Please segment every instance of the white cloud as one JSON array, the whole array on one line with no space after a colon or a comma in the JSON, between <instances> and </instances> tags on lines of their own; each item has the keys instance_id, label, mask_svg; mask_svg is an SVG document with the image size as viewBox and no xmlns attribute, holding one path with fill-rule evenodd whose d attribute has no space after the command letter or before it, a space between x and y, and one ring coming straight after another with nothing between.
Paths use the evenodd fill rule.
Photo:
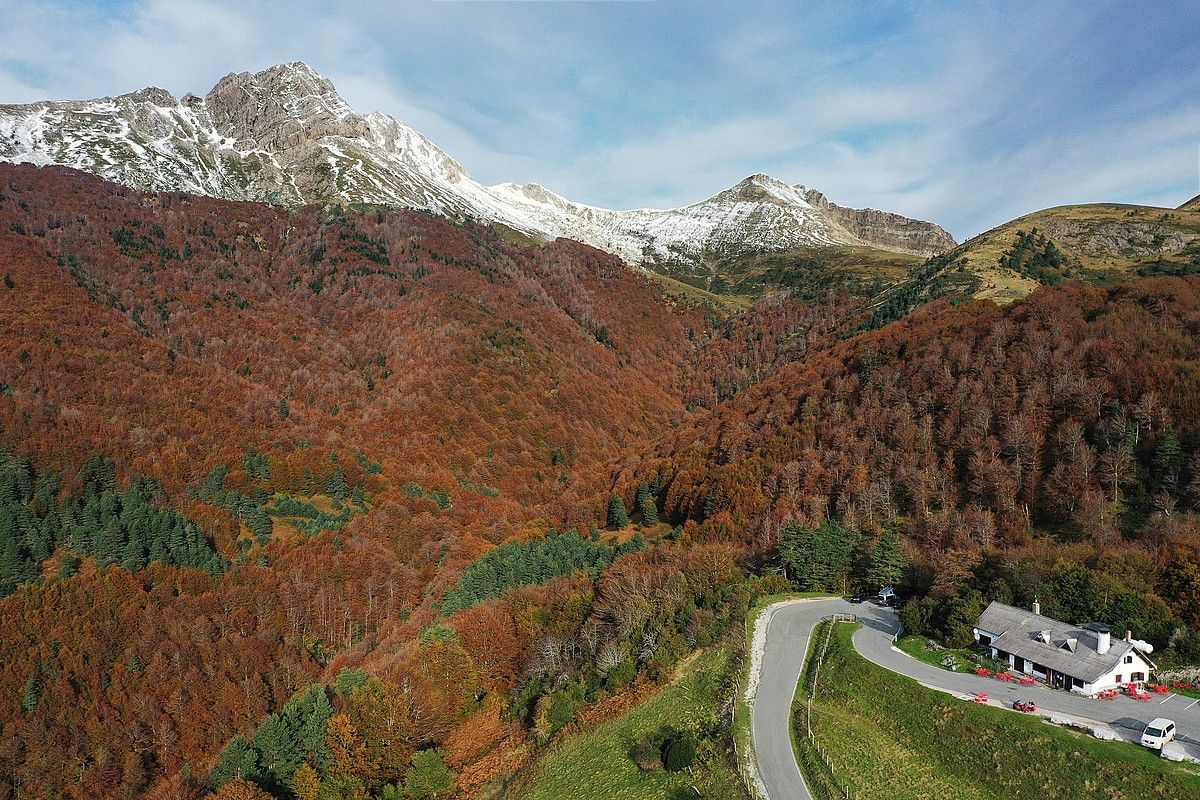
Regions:
<instances>
[{"instance_id":1,"label":"white cloud","mask_svg":"<svg viewBox=\"0 0 1200 800\"><path fill-rule=\"evenodd\" d=\"M758 170L820 188L837 203L877 207L937 220L962 237L1043 205L1101 199L1177 202L1191 194L1200 132L1200 22L1181 14L1171 26L1118 5L1097 5L1090 15L1069 4L1010 8L984 3L961 9L898 5L864 12L833 5L796 11L791 5L709 7L704 15L672 4L490 4L361 2L344 8L308 0L284 6L259 0L137 0L118 11L78 4L9 0L0 34L0 101L90 97L155 85L203 93L223 74L301 58L327 74L358 111L384 110L422 131L484 182L535 181L580 202L620 207L678 205L699 200ZM1162 48L1147 47L1146 36L1163 38Z\"/></svg>"},{"instance_id":2,"label":"white cloud","mask_svg":"<svg viewBox=\"0 0 1200 800\"><path fill-rule=\"evenodd\" d=\"M33 102L44 99L47 95L47 91L40 87L27 84L13 75L7 75L0 71L0 101L7 103L24 103Z\"/></svg>"}]
</instances>

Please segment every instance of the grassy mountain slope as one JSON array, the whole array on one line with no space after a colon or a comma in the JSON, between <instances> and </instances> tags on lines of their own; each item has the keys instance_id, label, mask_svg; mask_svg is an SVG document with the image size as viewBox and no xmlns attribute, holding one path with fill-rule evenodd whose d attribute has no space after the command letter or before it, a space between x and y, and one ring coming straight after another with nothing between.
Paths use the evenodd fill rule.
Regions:
<instances>
[{"instance_id":1,"label":"grassy mountain slope","mask_svg":"<svg viewBox=\"0 0 1200 800\"><path fill-rule=\"evenodd\" d=\"M534 765L522 782L506 795L514 800L554 800L568 796L580 800L657 800L661 798L704 797L737 800L748 797L734 764L734 756L727 744L729 736L721 710L732 692L733 642L729 642L694 653L681 665L674 681L651 699L617 717L566 731L556 746ZM696 764L686 771L670 772L653 763L649 769L641 768L635 759L638 741L648 739L667 725L684 730L698 728L706 734L701 740Z\"/></svg>"},{"instance_id":2,"label":"grassy mountain slope","mask_svg":"<svg viewBox=\"0 0 1200 800\"><path fill-rule=\"evenodd\" d=\"M706 253L698 262L661 260L644 265L656 273L721 297L729 297L746 304L750 299L772 291L789 291L806 298L822 296L832 291L844 291L854 295L870 297L904 280L924 260L919 256L888 251L862 246L839 245L745 254Z\"/></svg>"},{"instance_id":3,"label":"grassy mountain slope","mask_svg":"<svg viewBox=\"0 0 1200 800\"><path fill-rule=\"evenodd\" d=\"M1074 279L1093 285L1106 286L1138 275L1190 274L1200 269L1200 206L1195 201L1175 209L1117 204L1095 204L1056 207L1024 215L975 237L946 254L930 260L926 269L919 269L905 282L883 293L875 300L875 306L900 305L905 310L941 296L960 296L1006 303L1025 297L1039 285ZM1035 232L1051 244L1061 259L1048 269L1037 264L1014 266L1007 262L1023 236Z\"/></svg>"},{"instance_id":4,"label":"grassy mountain slope","mask_svg":"<svg viewBox=\"0 0 1200 800\"><path fill-rule=\"evenodd\" d=\"M1093 285L1109 285L1134 276L1192 273L1200 269L1200 205L1199 198L1174 209L1118 204L1096 204L1056 207L1027 214L988 231L943 254L927 259L867 247L833 246L747 254L706 253L698 260L660 260L647 265L657 273L718 295L749 299L769 291L785 290L810 298L838 291L870 299L871 307L901 306L904 312L924 302L951 295L1007 303L1025 296L1039 285L1074 279ZM1049 269L1040 264L1011 264L1008 260L1024 234L1035 233L1053 246L1061 259Z\"/></svg>"}]
</instances>

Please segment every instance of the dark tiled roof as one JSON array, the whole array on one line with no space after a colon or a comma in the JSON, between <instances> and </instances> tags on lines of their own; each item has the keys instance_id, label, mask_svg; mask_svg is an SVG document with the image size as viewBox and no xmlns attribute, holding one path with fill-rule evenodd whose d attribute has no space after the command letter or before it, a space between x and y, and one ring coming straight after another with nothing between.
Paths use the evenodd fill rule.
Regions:
<instances>
[{"instance_id":1,"label":"dark tiled roof","mask_svg":"<svg viewBox=\"0 0 1200 800\"><path fill-rule=\"evenodd\" d=\"M1126 654L1136 650L1131 643L1113 636L1109 651L1103 655L1097 652L1097 632L998 602L992 602L979 618L976 628L993 635L991 646L1089 683L1093 682L1112 670ZM1147 661L1145 656L1139 653L1140 660Z\"/></svg>"}]
</instances>

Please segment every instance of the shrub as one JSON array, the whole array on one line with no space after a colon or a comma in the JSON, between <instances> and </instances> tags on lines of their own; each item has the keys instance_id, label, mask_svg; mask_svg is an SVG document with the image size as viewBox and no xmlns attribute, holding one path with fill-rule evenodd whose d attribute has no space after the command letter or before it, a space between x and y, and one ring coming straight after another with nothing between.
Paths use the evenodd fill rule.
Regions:
<instances>
[{"instance_id":1,"label":"shrub","mask_svg":"<svg viewBox=\"0 0 1200 800\"><path fill-rule=\"evenodd\" d=\"M629 755L641 771L656 771L662 769L663 765L661 748L652 735L648 735L639 738L634 742Z\"/></svg>"},{"instance_id":2,"label":"shrub","mask_svg":"<svg viewBox=\"0 0 1200 800\"><path fill-rule=\"evenodd\" d=\"M698 744L695 735L690 731L672 731L664 742L662 759L666 770L676 772L689 768L695 762Z\"/></svg>"}]
</instances>

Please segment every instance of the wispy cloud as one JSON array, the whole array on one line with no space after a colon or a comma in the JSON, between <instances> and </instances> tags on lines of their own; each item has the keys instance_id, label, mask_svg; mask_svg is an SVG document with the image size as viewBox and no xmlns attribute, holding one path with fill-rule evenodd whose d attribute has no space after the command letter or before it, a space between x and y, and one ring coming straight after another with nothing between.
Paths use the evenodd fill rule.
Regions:
<instances>
[{"instance_id":1,"label":"wispy cloud","mask_svg":"<svg viewBox=\"0 0 1200 800\"><path fill-rule=\"evenodd\" d=\"M1141 7L1127 3L1009 5L983 2L957 8L905 3L833 4L800 8L791 3L526 3L360 2L348 7L307 0L282 6L263 0L71 0L55 3L9 0L0 32L0 102L112 94L149 85L202 93L224 74L302 58L329 76L357 110L390 112L425 133L485 182L534 180L582 202L619 207L680 205L699 200L758 170L820 188L838 203L879 207L938 220L961 238L1046 204L1095 200L1176 203L1196 193L1196 154L1200 141L1200 21L1190 0Z\"/></svg>"}]
</instances>

